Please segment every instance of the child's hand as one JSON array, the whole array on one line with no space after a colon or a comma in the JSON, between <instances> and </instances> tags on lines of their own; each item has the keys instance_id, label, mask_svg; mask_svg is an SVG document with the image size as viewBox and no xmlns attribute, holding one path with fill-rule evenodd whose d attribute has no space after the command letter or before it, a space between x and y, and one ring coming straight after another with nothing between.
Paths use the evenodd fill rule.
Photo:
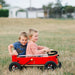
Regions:
<instances>
[{"instance_id":1,"label":"child's hand","mask_svg":"<svg viewBox=\"0 0 75 75\"><path fill-rule=\"evenodd\" d=\"M13 54L13 53L9 53L11 57Z\"/></svg>"},{"instance_id":2,"label":"child's hand","mask_svg":"<svg viewBox=\"0 0 75 75\"><path fill-rule=\"evenodd\" d=\"M13 55L18 55L17 51L15 50L13 50Z\"/></svg>"},{"instance_id":3,"label":"child's hand","mask_svg":"<svg viewBox=\"0 0 75 75\"><path fill-rule=\"evenodd\" d=\"M49 48L45 47L44 50L51 50Z\"/></svg>"},{"instance_id":4,"label":"child's hand","mask_svg":"<svg viewBox=\"0 0 75 75\"><path fill-rule=\"evenodd\" d=\"M44 49L50 49L48 47L44 47Z\"/></svg>"},{"instance_id":5,"label":"child's hand","mask_svg":"<svg viewBox=\"0 0 75 75\"><path fill-rule=\"evenodd\" d=\"M50 51L53 51L53 49L50 49Z\"/></svg>"},{"instance_id":6,"label":"child's hand","mask_svg":"<svg viewBox=\"0 0 75 75\"><path fill-rule=\"evenodd\" d=\"M14 55L18 55L19 54L15 51L17 50L13 50L12 54L11 52L10 55L10 56Z\"/></svg>"},{"instance_id":7,"label":"child's hand","mask_svg":"<svg viewBox=\"0 0 75 75\"><path fill-rule=\"evenodd\" d=\"M45 52L50 52L50 49L46 49L46 50L43 51Z\"/></svg>"}]
</instances>

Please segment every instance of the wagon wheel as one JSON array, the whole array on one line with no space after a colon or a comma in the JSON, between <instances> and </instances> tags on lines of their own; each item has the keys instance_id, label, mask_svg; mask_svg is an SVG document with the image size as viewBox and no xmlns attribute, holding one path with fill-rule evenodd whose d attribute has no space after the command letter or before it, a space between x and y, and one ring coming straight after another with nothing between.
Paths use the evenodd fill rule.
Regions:
<instances>
[{"instance_id":1,"label":"wagon wheel","mask_svg":"<svg viewBox=\"0 0 75 75\"><path fill-rule=\"evenodd\" d=\"M62 66L61 62L59 60L58 64L59 63L58 67L61 68Z\"/></svg>"},{"instance_id":2,"label":"wagon wheel","mask_svg":"<svg viewBox=\"0 0 75 75\"><path fill-rule=\"evenodd\" d=\"M53 70L56 69L57 66L56 63L55 63L52 61L48 61L45 65L45 69L49 70Z\"/></svg>"},{"instance_id":3,"label":"wagon wheel","mask_svg":"<svg viewBox=\"0 0 75 75\"><path fill-rule=\"evenodd\" d=\"M14 71L19 69L20 71L21 69L21 65L20 64L16 62L12 62L9 66L9 71Z\"/></svg>"}]
</instances>

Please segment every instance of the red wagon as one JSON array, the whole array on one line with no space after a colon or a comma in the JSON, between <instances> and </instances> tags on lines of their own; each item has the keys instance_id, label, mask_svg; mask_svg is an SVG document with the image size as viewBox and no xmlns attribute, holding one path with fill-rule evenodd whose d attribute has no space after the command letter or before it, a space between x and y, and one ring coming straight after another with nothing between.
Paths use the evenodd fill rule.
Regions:
<instances>
[{"instance_id":1,"label":"red wagon","mask_svg":"<svg viewBox=\"0 0 75 75\"><path fill-rule=\"evenodd\" d=\"M24 67L29 66L44 66L45 69L52 69L53 70L57 68L57 67L61 67L61 63L59 62L58 57L59 56L57 51L51 51L51 54L48 54L48 57L46 53L46 57L44 54L36 55L20 55L16 56L18 55L13 55L12 58L12 62L9 66L9 71L13 71L17 69L21 70L21 67L24 66Z\"/></svg>"}]
</instances>

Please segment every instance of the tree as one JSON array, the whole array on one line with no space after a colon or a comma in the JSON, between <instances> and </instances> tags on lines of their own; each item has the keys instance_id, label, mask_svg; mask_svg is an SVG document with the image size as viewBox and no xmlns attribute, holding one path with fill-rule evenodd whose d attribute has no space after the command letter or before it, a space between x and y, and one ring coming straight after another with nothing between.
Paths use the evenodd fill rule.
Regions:
<instances>
[{"instance_id":1,"label":"tree","mask_svg":"<svg viewBox=\"0 0 75 75\"><path fill-rule=\"evenodd\" d=\"M64 7L66 12L70 13L74 12L74 7L70 6L66 6Z\"/></svg>"},{"instance_id":2,"label":"tree","mask_svg":"<svg viewBox=\"0 0 75 75\"><path fill-rule=\"evenodd\" d=\"M62 7L61 0L57 0L57 1L54 7L54 12L56 15L56 17L61 18L62 14L61 11L62 13Z\"/></svg>"},{"instance_id":3,"label":"tree","mask_svg":"<svg viewBox=\"0 0 75 75\"><path fill-rule=\"evenodd\" d=\"M62 2L61 4L62 0L56 0L56 1L55 5L54 3L50 3L47 5L43 5L44 12L45 11L47 11L48 9L49 13L49 17L54 18L62 18L62 14L66 14L66 16L68 12L69 15L72 15L73 11L75 14L75 7L66 5L64 6L62 6Z\"/></svg>"},{"instance_id":4,"label":"tree","mask_svg":"<svg viewBox=\"0 0 75 75\"><path fill-rule=\"evenodd\" d=\"M53 3L49 3L47 6L43 5L43 8L45 12L49 14L49 17L51 17L52 13L52 9Z\"/></svg>"},{"instance_id":5,"label":"tree","mask_svg":"<svg viewBox=\"0 0 75 75\"><path fill-rule=\"evenodd\" d=\"M47 8L47 6L43 5L43 9L46 10Z\"/></svg>"},{"instance_id":6,"label":"tree","mask_svg":"<svg viewBox=\"0 0 75 75\"><path fill-rule=\"evenodd\" d=\"M56 2L55 6L58 7L62 7L61 0L56 0Z\"/></svg>"},{"instance_id":7,"label":"tree","mask_svg":"<svg viewBox=\"0 0 75 75\"><path fill-rule=\"evenodd\" d=\"M49 3L46 7L44 4L43 9L45 10L49 10L49 17L51 17L56 18L54 17L58 18L56 17L61 18L62 14L62 7L61 0L56 0L56 3L55 4L51 3Z\"/></svg>"},{"instance_id":8,"label":"tree","mask_svg":"<svg viewBox=\"0 0 75 75\"><path fill-rule=\"evenodd\" d=\"M44 13L45 19L47 16L47 6L43 5Z\"/></svg>"},{"instance_id":9,"label":"tree","mask_svg":"<svg viewBox=\"0 0 75 75\"><path fill-rule=\"evenodd\" d=\"M2 5L2 7L5 7L10 5L6 4L4 0L0 0L0 5Z\"/></svg>"}]
</instances>

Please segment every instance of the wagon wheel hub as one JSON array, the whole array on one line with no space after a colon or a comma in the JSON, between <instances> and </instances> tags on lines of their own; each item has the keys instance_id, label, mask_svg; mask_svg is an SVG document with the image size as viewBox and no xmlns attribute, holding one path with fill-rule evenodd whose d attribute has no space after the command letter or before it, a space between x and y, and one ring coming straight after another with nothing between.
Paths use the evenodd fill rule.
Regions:
<instances>
[{"instance_id":1,"label":"wagon wheel hub","mask_svg":"<svg viewBox=\"0 0 75 75\"><path fill-rule=\"evenodd\" d=\"M13 72L14 71L18 69L18 68L17 66L16 68L14 64L12 67Z\"/></svg>"}]
</instances>

